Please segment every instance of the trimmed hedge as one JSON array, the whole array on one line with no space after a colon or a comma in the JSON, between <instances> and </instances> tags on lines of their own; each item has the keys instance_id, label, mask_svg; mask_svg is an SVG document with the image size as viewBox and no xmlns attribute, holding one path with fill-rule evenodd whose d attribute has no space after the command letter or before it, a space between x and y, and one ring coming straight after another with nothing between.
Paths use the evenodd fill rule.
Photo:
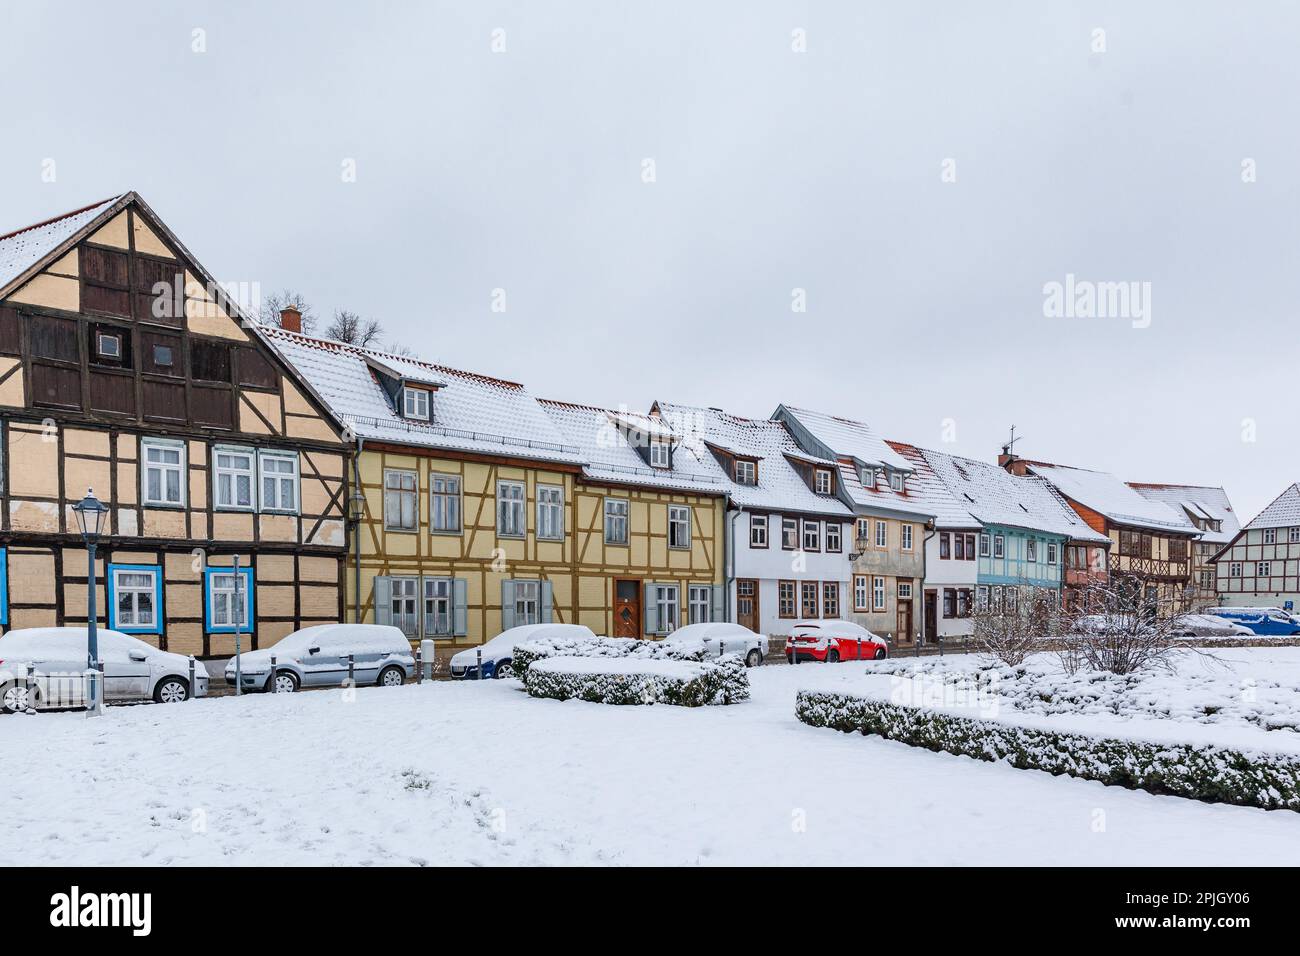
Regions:
<instances>
[{"instance_id":1,"label":"trimmed hedge","mask_svg":"<svg viewBox=\"0 0 1300 956\"><path fill-rule=\"evenodd\" d=\"M652 673L649 669L640 672L618 673L603 672L597 669L584 672L552 670L545 660L531 664L527 686L529 696L561 700L578 699L591 702L618 705L640 705L660 703L689 707L703 706L712 703L720 688L720 678L716 671L701 664L672 662L685 674ZM594 661L590 658L552 658L567 661Z\"/></svg>"},{"instance_id":2,"label":"trimmed hedge","mask_svg":"<svg viewBox=\"0 0 1300 956\"><path fill-rule=\"evenodd\" d=\"M1300 810L1300 756L1239 750L1216 745L1195 745L1094 737L1079 733L1018 726L847 694L801 691L797 695L796 716L808 725L877 735L933 751L963 755L986 761L1001 761L1022 769L1035 769L1160 794L1267 809Z\"/></svg>"}]
</instances>

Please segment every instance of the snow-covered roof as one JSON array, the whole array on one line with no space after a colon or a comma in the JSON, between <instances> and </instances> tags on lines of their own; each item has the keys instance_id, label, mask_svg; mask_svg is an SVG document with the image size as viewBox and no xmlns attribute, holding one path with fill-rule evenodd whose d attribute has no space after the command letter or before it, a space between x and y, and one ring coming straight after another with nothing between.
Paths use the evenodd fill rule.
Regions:
<instances>
[{"instance_id":1,"label":"snow-covered roof","mask_svg":"<svg viewBox=\"0 0 1300 956\"><path fill-rule=\"evenodd\" d=\"M1245 526L1246 529L1257 529L1279 527L1300 526L1300 483L1294 483L1286 489Z\"/></svg>"},{"instance_id":2,"label":"snow-covered roof","mask_svg":"<svg viewBox=\"0 0 1300 956\"><path fill-rule=\"evenodd\" d=\"M767 419L748 419L716 409L656 402L654 407L700 462L711 465L725 482L731 500L741 507L849 517L852 512L839 498L815 494L787 455L803 456L803 452L783 423ZM710 446L757 460L757 485L738 485L709 450Z\"/></svg>"},{"instance_id":3,"label":"snow-covered roof","mask_svg":"<svg viewBox=\"0 0 1300 956\"><path fill-rule=\"evenodd\" d=\"M363 358L370 367L394 379L435 388L439 388L446 384L442 376L432 369L427 363L404 356L375 353L367 350Z\"/></svg>"},{"instance_id":4,"label":"snow-covered roof","mask_svg":"<svg viewBox=\"0 0 1300 956\"><path fill-rule=\"evenodd\" d=\"M1063 495L1119 524L1169 533L1196 535L1201 534L1185 517L1181 517L1161 502L1148 499L1110 473L1070 467L1041 462L1026 462L1030 471L1046 479Z\"/></svg>"},{"instance_id":5,"label":"snow-covered roof","mask_svg":"<svg viewBox=\"0 0 1300 956\"><path fill-rule=\"evenodd\" d=\"M934 470L939 479L958 501L983 524L1006 526L1059 535L1078 541L1106 543L1109 539L1089 526L1045 479L1033 476L1017 477L996 464L923 449L919 452Z\"/></svg>"},{"instance_id":6,"label":"snow-covered roof","mask_svg":"<svg viewBox=\"0 0 1300 956\"><path fill-rule=\"evenodd\" d=\"M567 443L541 405L522 385L413 359L316 338L270 326L260 326L258 331L296 371L333 414L362 438L415 446L581 465L582 457L577 446ZM372 358L391 368L407 368L441 384L430 404L430 423L415 421L400 416L377 380L370 364Z\"/></svg>"},{"instance_id":7,"label":"snow-covered roof","mask_svg":"<svg viewBox=\"0 0 1300 956\"><path fill-rule=\"evenodd\" d=\"M906 471L911 469L909 462L895 451L865 423L783 404L773 418L779 418L782 410L794 417L813 438L825 447L823 454L837 459L852 458L861 463Z\"/></svg>"},{"instance_id":8,"label":"snow-covered roof","mask_svg":"<svg viewBox=\"0 0 1300 956\"><path fill-rule=\"evenodd\" d=\"M1208 529L1203 530L1201 540L1215 544L1227 544L1240 530L1239 520L1224 490L1216 487L1130 482L1129 485L1145 498L1162 503L1180 517L1193 516L1204 521L1222 521L1220 531Z\"/></svg>"},{"instance_id":9,"label":"snow-covered roof","mask_svg":"<svg viewBox=\"0 0 1300 956\"><path fill-rule=\"evenodd\" d=\"M0 290L17 279L124 197L116 196L109 199L15 231L0 237Z\"/></svg>"},{"instance_id":10,"label":"snow-covered roof","mask_svg":"<svg viewBox=\"0 0 1300 956\"><path fill-rule=\"evenodd\" d=\"M978 529L982 523L948 489L925 458L925 453L915 446L901 442L889 441L889 446L908 461L913 470L907 481L909 494L932 511L936 519L936 527L940 529Z\"/></svg>"},{"instance_id":11,"label":"snow-covered roof","mask_svg":"<svg viewBox=\"0 0 1300 956\"><path fill-rule=\"evenodd\" d=\"M632 444L646 436L666 437L673 433L662 421L649 416L551 400L539 400L539 404L550 418L566 442L576 447L584 460L583 471L587 478L609 483L634 485L708 494L723 495L729 493L729 484L713 456L697 443L676 444L671 460L672 469L658 469L650 466Z\"/></svg>"}]
</instances>

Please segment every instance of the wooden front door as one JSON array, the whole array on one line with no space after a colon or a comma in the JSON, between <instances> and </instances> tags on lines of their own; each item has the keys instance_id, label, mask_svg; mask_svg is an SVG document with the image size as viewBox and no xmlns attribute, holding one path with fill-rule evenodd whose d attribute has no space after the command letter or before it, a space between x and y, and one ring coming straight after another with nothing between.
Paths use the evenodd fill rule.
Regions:
<instances>
[{"instance_id":1,"label":"wooden front door","mask_svg":"<svg viewBox=\"0 0 1300 956\"><path fill-rule=\"evenodd\" d=\"M926 643L931 643L937 641L937 591L930 590L925 592L924 599L924 631Z\"/></svg>"},{"instance_id":2,"label":"wooden front door","mask_svg":"<svg viewBox=\"0 0 1300 956\"><path fill-rule=\"evenodd\" d=\"M912 598L899 598L897 612L898 638L899 642L909 644L914 641Z\"/></svg>"},{"instance_id":3,"label":"wooden front door","mask_svg":"<svg viewBox=\"0 0 1300 956\"><path fill-rule=\"evenodd\" d=\"M640 636L641 628L641 586L639 580L617 579L615 585L614 617L613 636L636 638Z\"/></svg>"},{"instance_id":4,"label":"wooden front door","mask_svg":"<svg viewBox=\"0 0 1300 956\"><path fill-rule=\"evenodd\" d=\"M737 593L737 623L755 632L758 632L759 608L758 581L751 579L738 579L736 583Z\"/></svg>"}]
</instances>

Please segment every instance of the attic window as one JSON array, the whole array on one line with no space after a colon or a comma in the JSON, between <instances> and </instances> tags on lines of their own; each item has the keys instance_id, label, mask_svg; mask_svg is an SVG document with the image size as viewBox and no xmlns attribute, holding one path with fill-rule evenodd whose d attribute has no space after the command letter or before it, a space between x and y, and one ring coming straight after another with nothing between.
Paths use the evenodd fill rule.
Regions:
<instances>
[{"instance_id":1,"label":"attic window","mask_svg":"<svg viewBox=\"0 0 1300 956\"><path fill-rule=\"evenodd\" d=\"M817 494L828 495L832 494L832 481L831 472L826 469L815 469L815 490Z\"/></svg>"},{"instance_id":2,"label":"attic window","mask_svg":"<svg viewBox=\"0 0 1300 956\"><path fill-rule=\"evenodd\" d=\"M903 492L905 487L905 481L903 473L899 472L892 472L890 475L890 486L893 491L898 492Z\"/></svg>"},{"instance_id":3,"label":"attic window","mask_svg":"<svg viewBox=\"0 0 1300 956\"><path fill-rule=\"evenodd\" d=\"M407 386L403 387L403 417L428 421L430 416L429 409L429 391L425 389Z\"/></svg>"},{"instance_id":4,"label":"attic window","mask_svg":"<svg viewBox=\"0 0 1300 956\"><path fill-rule=\"evenodd\" d=\"M650 464L653 468L662 469L668 469L670 466L670 447L668 442L660 440L651 440L649 447L649 458Z\"/></svg>"},{"instance_id":5,"label":"attic window","mask_svg":"<svg viewBox=\"0 0 1300 956\"><path fill-rule=\"evenodd\" d=\"M742 459L736 459L734 468L735 480L737 484L751 486L756 485L756 464L754 461Z\"/></svg>"},{"instance_id":6,"label":"attic window","mask_svg":"<svg viewBox=\"0 0 1300 956\"><path fill-rule=\"evenodd\" d=\"M122 335L101 331L96 334L96 353L101 358L117 360L122 359Z\"/></svg>"}]
</instances>

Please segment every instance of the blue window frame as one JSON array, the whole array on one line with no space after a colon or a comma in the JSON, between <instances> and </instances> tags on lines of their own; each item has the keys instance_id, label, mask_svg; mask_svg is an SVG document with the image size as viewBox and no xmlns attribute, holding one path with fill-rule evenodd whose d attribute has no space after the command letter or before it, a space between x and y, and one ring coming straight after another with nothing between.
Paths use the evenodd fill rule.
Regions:
<instances>
[{"instance_id":1,"label":"blue window frame","mask_svg":"<svg viewBox=\"0 0 1300 956\"><path fill-rule=\"evenodd\" d=\"M141 633L162 634L162 568L158 565L110 564L107 569L107 596L109 625L112 629L131 634Z\"/></svg>"},{"instance_id":2,"label":"blue window frame","mask_svg":"<svg viewBox=\"0 0 1300 956\"><path fill-rule=\"evenodd\" d=\"M0 625L7 626L9 622L9 609L7 567L7 549L0 548Z\"/></svg>"},{"instance_id":3,"label":"blue window frame","mask_svg":"<svg viewBox=\"0 0 1300 956\"><path fill-rule=\"evenodd\" d=\"M204 624L206 633L235 633L234 606L234 569L227 567L207 567L204 571ZM245 610L240 629L244 633L251 633L255 617L255 596L253 584L253 570L249 568L240 568L238 573L242 579L241 585L243 602Z\"/></svg>"}]
</instances>

